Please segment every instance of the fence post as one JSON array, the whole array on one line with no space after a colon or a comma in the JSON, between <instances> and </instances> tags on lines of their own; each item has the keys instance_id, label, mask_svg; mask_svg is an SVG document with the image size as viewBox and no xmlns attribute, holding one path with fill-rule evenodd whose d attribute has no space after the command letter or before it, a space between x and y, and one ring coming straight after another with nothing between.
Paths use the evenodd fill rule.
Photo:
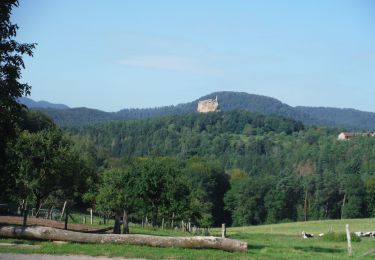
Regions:
<instances>
[{"instance_id":1,"label":"fence post","mask_svg":"<svg viewBox=\"0 0 375 260\"><path fill-rule=\"evenodd\" d=\"M225 238L226 236L226 226L224 222L222 225L222 238Z\"/></svg>"},{"instance_id":2,"label":"fence post","mask_svg":"<svg viewBox=\"0 0 375 260\"><path fill-rule=\"evenodd\" d=\"M174 226L174 211L172 215L171 227L173 230Z\"/></svg>"},{"instance_id":3,"label":"fence post","mask_svg":"<svg viewBox=\"0 0 375 260\"><path fill-rule=\"evenodd\" d=\"M94 210L90 209L90 223L92 226L93 222L93 211Z\"/></svg>"},{"instance_id":4,"label":"fence post","mask_svg":"<svg viewBox=\"0 0 375 260\"><path fill-rule=\"evenodd\" d=\"M349 228L349 224L346 224L346 231L348 246L348 255L351 256L352 256L352 250L351 237Z\"/></svg>"},{"instance_id":5,"label":"fence post","mask_svg":"<svg viewBox=\"0 0 375 260\"><path fill-rule=\"evenodd\" d=\"M162 218L162 229L164 229L164 218Z\"/></svg>"},{"instance_id":6,"label":"fence post","mask_svg":"<svg viewBox=\"0 0 375 260\"><path fill-rule=\"evenodd\" d=\"M27 217L28 213L27 206L25 206L23 210L23 226L26 227L27 223Z\"/></svg>"},{"instance_id":7,"label":"fence post","mask_svg":"<svg viewBox=\"0 0 375 260\"><path fill-rule=\"evenodd\" d=\"M67 230L68 218L68 210L66 207L65 212L65 218L64 229Z\"/></svg>"},{"instance_id":8,"label":"fence post","mask_svg":"<svg viewBox=\"0 0 375 260\"><path fill-rule=\"evenodd\" d=\"M65 210L67 202L68 201L65 201L63 207L60 218L60 222L61 221L64 215Z\"/></svg>"}]
</instances>

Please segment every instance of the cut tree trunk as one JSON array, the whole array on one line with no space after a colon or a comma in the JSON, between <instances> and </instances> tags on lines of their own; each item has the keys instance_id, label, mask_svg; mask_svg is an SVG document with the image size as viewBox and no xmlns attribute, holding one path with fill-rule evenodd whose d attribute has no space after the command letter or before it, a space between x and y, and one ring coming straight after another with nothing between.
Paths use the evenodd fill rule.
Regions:
<instances>
[{"instance_id":1,"label":"cut tree trunk","mask_svg":"<svg viewBox=\"0 0 375 260\"><path fill-rule=\"evenodd\" d=\"M37 226L28 227L16 226L0 226L0 236L10 238L50 240L68 241L86 243L112 243L123 244L142 245L160 247L170 247L193 248L204 248L219 249L227 251L247 251L247 243L236 240L226 238L197 236L193 237L177 237L155 236L147 235L125 234L93 234L70 231L47 227Z\"/></svg>"}]
</instances>

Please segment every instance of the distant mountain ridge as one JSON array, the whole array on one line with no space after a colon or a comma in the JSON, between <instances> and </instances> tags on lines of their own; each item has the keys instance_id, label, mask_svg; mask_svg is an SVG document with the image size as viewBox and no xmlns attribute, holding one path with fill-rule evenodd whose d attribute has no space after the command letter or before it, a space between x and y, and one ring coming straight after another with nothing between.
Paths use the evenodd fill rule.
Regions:
<instances>
[{"instance_id":1,"label":"distant mountain ridge","mask_svg":"<svg viewBox=\"0 0 375 260\"><path fill-rule=\"evenodd\" d=\"M70 108L66 105L62 104L58 104L52 103L45 101L35 101L29 98L25 97L22 97L18 99L19 103L26 105L29 108L44 108L63 109L68 109Z\"/></svg>"},{"instance_id":2,"label":"distant mountain ridge","mask_svg":"<svg viewBox=\"0 0 375 260\"><path fill-rule=\"evenodd\" d=\"M224 92L215 92L190 102L177 105L167 106L154 108L134 109L123 109L117 112L106 112L94 109L86 108L70 108L60 109L48 107L30 107L30 108L46 112L58 124L64 126L78 126L118 120L131 120L183 114L195 112L197 108L198 101L206 99L218 97L219 106L221 111L243 110L281 116L298 120L308 125L313 125L337 127L344 128L348 130L362 130L375 131L375 113L369 112L365 112L353 109L345 109L325 107L306 107L302 106L292 107L274 98L241 92L222 91Z\"/></svg>"}]
</instances>

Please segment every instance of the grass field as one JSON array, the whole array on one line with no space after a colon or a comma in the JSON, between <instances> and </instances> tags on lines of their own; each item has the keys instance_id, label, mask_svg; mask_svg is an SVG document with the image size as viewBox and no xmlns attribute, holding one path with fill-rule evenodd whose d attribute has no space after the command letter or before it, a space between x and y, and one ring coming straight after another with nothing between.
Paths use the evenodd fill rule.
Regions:
<instances>
[{"instance_id":1,"label":"grass field","mask_svg":"<svg viewBox=\"0 0 375 260\"><path fill-rule=\"evenodd\" d=\"M10 252L27 253L70 254L81 254L97 256L112 256L157 259L350 259L354 258L367 259L375 259L375 252L366 256L363 255L375 248L375 238L362 238L360 242L353 242L353 258L347 257L347 243L344 241L328 241L323 238L304 239L300 236L302 231L315 234L324 233L331 229L337 233L345 233L345 224L350 224L351 231L364 231L375 230L375 219L356 219L354 220L336 220L303 222L256 226L228 228L227 233L230 238L242 240L248 242L248 251L245 253L234 253L217 250L204 250L172 248L157 248L141 246L122 245L86 244L71 243L63 244L56 244L52 242L45 242L9 239L0 239L0 243L15 243L38 244L42 246L38 249L27 249L0 247L0 253ZM140 229L132 225L131 231L138 233L147 233L155 235L170 235L179 236L187 233L168 230ZM212 229L211 233L220 235L220 229Z\"/></svg>"}]
</instances>

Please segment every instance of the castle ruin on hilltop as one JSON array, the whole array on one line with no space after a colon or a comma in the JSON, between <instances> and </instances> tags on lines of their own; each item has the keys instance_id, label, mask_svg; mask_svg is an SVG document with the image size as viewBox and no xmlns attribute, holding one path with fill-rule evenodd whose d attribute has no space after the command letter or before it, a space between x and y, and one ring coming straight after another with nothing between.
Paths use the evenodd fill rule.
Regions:
<instances>
[{"instance_id":1,"label":"castle ruin on hilltop","mask_svg":"<svg viewBox=\"0 0 375 260\"><path fill-rule=\"evenodd\" d=\"M214 112L219 111L219 104L216 95L216 98L215 99L211 99L203 100L198 102L197 111L200 113Z\"/></svg>"}]
</instances>

